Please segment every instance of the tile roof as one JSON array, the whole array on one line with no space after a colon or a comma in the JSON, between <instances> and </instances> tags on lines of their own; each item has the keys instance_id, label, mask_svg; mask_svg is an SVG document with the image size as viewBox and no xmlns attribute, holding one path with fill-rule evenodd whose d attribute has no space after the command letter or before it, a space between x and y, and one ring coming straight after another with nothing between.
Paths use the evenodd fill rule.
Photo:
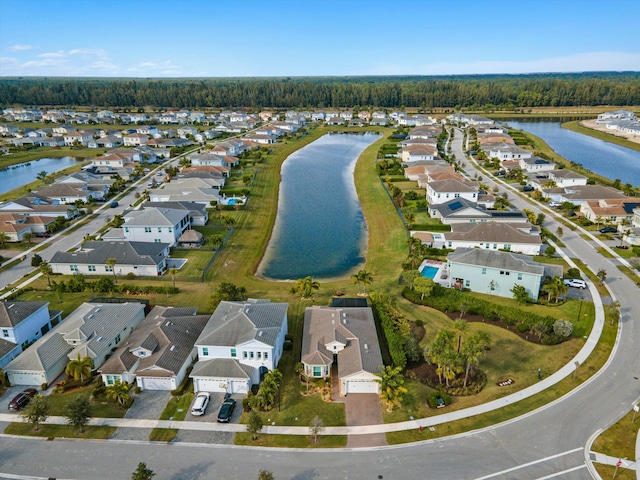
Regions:
<instances>
[{"instance_id":1,"label":"tile roof","mask_svg":"<svg viewBox=\"0 0 640 480\"><path fill-rule=\"evenodd\" d=\"M235 346L252 340L256 340L271 346L275 346L288 310L288 303L272 303L268 301L254 301L250 300L246 302L232 302L224 301L219 304L196 343L197 345L226 346Z\"/></svg>"},{"instance_id":2,"label":"tile roof","mask_svg":"<svg viewBox=\"0 0 640 480\"><path fill-rule=\"evenodd\" d=\"M324 347L331 342L336 341L347 345L338 353L338 377L343 377L364 371L374 374L378 373L383 363L371 307L353 307L339 308L315 306L305 309L302 351L301 358L303 362L309 365L328 364L332 363L334 353L329 351Z\"/></svg>"}]
</instances>

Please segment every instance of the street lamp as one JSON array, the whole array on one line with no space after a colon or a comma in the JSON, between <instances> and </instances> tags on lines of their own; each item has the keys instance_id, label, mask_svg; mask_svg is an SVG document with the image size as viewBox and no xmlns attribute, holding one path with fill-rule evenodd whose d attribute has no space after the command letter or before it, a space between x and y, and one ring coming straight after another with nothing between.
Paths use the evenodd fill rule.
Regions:
<instances>
[{"instance_id":1,"label":"street lamp","mask_svg":"<svg viewBox=\"0 0 640 480\"><path fill-rule=\"evenodd\" d=\"M282 411L281 410L281 405L280 388L280 384L278 381L277 385L278 389L278 412Z\"/></svg>"},{"instance_id":2,"label":"street lamp","mask_svg":"<svg viewBox=\"0 0 640 480\"><path fill-rule=\"evenodd\" d=\"M583 296L580 296L579 312L578 313L577 321L580 321L581 307L582 309Z\"/></svg>"}]
</instances>

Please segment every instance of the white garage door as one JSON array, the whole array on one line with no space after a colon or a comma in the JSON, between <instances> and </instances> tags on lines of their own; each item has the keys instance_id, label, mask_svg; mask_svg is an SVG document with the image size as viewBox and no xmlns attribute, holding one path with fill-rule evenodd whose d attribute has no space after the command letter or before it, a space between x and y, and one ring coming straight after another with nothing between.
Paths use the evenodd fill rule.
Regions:
<instances>
[{"instance_id":1,"label":"white garage door","mask_svg":"<svg viewBox=\"0 0 640 480\"><path fill-rule=\"evenodd\" d=\"M173 389L172 385L171 378L161 377L137 377L140 386L142 390L155 390L168 391Z\"/></svg>"},{"instance_id":2,"label":"white garage door","mask_svg":"<svg viewBox=\"0 0 640 480\"><path fill-rule=\"evenodd\" d=\"M209 378L194 378L194 391L219 392L227 392L227 385L229 389L229 393L247 393L249 389L249 384L247 380L233 380Z\"/></svg>"},{"instance_id":3,"label":"white garage door","mask_svg":"<svg viewBox=\"0 0 640 480\"><path fill-rule=\"evenodd\" d=\"M8 378L11 385L35 385L40 386L44 382L43 378L41 374L35 373L9 373Z\"/></svg>"},{"instance_id":4,"label":"white garage door","mask_svg":"<svg viewBox=\"0 0 640 480\"><path fill-rule=\"evenodd\" d=\"M376 382L365 380L346 380L346 389L348 394L355 393L371 393L378 394L378 385Z\"/></svg>"}]
</instances>

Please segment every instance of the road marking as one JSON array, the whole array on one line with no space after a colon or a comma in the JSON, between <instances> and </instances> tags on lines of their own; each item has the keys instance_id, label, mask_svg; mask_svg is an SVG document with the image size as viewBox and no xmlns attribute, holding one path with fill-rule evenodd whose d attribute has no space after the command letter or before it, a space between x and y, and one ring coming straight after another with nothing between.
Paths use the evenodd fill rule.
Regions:
<instances>
[{"instance_id":1,"label":"road marking","mask_svg":"<svg viewBox=\"0 0 640 480\"><path fill-rule=\"evenodd\" d=\"M544 477L541 477L535 480L545 480L553 478L562 475L588 467L584 464L577 466L563 471L548 475Z\"/></svg>"},{"instance_id":2,"label":"road marking","mask_svg":"<svg viewBox=\"0 0 640 480\"><path fill-rule=\"evenodd\" d=\"M543 458L514 467L481 477L476 478L475 480L484 480L495 477L531 466L537 464L545 462L550 460L581 451L585 448L583 447L580 447L567 451Z\"/></svg>"}]
</instances>

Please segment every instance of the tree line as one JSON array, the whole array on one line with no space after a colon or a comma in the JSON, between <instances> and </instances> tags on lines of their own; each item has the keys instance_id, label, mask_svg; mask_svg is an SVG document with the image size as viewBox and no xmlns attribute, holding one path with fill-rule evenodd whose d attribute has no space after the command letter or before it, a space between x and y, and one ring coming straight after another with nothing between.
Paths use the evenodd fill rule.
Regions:
<instances>
[{"instance_id":1,"label":"tree line","mask_svg":"<svg viewBox=\"0 0 640 480\"><path fill-rule=\"evenodd\" d=\"M640 72L598 72L594 73L507 75L446 76L295 77L291 78L223 78L143 79L12 77L0 78L0 97L3 106L18 105L45 105L103 107L131 107L230 108L247 107L255 109L268 108L347 108L358 106L385 108L413 107L422 109L468 107L496 109L509 109L548 106L640 105Z\"/></svg>"}]
</instances>

